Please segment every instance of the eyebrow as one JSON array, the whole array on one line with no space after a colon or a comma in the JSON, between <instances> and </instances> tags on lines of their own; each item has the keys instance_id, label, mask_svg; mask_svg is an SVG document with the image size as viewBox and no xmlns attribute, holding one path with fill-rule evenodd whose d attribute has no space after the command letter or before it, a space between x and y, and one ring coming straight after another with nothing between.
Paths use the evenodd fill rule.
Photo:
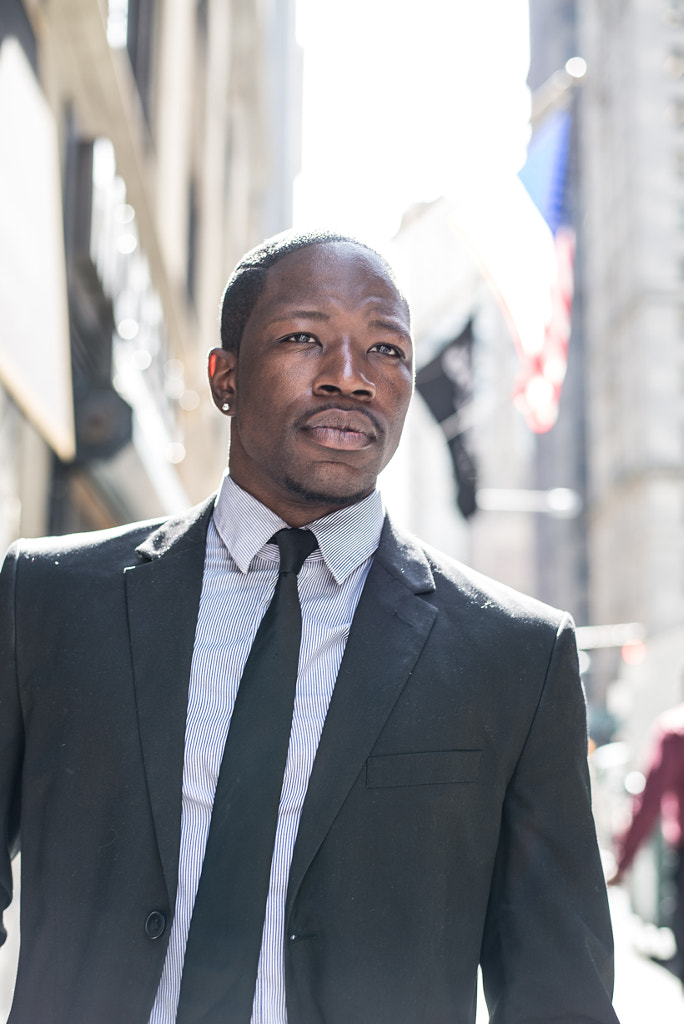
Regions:
<instances>
[{"instance_id":1,"label":"eyebrow","mask_svg":"<svg viewBox=\"0 0 684 1024\"><path fill-rule=\"evenodd\" d=\"M290 320L294 318L309 319L321 321L326 321L330 320L330 316L322 311L312 310L294 309L296 310L288 310L285 314L273 318L269 323L276 323Z\"/></svg>"},{"instance_id":2,"label":"eyebrow","mask_svg":"<svg viewBox=\"0 0 684 1024\"><path fill-rule=\"evenodd\" d=\"M411 342L411 335L408 330L395 321L379 318L375 318L369 322L371 327L388 330L405 338Z\"/></svg>"}]
</instances>

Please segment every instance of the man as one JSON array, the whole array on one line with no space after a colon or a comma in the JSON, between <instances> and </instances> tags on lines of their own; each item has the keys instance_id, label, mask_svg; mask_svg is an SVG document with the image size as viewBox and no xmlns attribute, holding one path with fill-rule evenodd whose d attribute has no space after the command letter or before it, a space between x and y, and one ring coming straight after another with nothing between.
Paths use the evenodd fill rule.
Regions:
<instances>
[{"instance_id":1,"label":"man","mask_svg":"<svg viewBox=\"0 0 684 1024\"><path fill-rule=\"evenodd\" d=\"M375 479L397 446L414 383L409 310L384 260L358 242L334 235L284 237L262 245L239 264L223 296L222 347L209 355L213 402L232 422L229 470L217 499L167 522L12 546L2 576L1 800L10 848L22 827L22 948L11 1024L163 1024L226 1020L269 1024L473 1024L478 963L482 965L491 1018L497 1024L614 1024L610 927L589 802L584 711L570 618L485 579L399 533L383 513ZM265 782L245 791L242 784L277 761L265 736L286 713L271 714L279 696L262 698L243 745L246 710L265 646L262 631L288 580L296 607L296 695L286 719L287 760L267 828ZM283 527L301 528L308 554L300 567L284 567ZM247 883L253 863L263 859L261 832L269 835L266 876ZM0 881L3 904L10 899L9 855L5 849ZM230 817L246 804L247 821Z\"/></svg>"},{"instance_id":2,"label":"man","mask_svg":"<svg viewBox=\"0 0 684 1024\"><path fill-rule=\"evenodd\" d=\"M634 799L630 823L617 840L616 872L609 880L611 884L621 884L639 849L652 833L659 819L664 840L673 853L674 867L674 885L676 896L670 924L675 938L677 953L670 967L684 983L684 703L662 712L654 724L650 751L645 772L644 790Z\"/></svg>"}]
</instances>

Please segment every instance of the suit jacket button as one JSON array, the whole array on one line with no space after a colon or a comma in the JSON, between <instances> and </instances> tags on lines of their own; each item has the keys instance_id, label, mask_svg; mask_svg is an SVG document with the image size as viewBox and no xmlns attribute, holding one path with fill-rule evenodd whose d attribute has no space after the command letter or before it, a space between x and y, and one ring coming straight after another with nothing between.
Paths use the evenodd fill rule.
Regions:
<instances>
[{"instance_id":1,"label":"suit jacket button","mask_svg":"<svg viewBox=\"0 0 684 1024\"><path fill-rule=\"evenodd\" d=\"M144 925L145 931L148 937L153 940L160 938L164 933L166 926L166 916L160 911L154 910L147 917Z\"/></svg>"}]
</instances>

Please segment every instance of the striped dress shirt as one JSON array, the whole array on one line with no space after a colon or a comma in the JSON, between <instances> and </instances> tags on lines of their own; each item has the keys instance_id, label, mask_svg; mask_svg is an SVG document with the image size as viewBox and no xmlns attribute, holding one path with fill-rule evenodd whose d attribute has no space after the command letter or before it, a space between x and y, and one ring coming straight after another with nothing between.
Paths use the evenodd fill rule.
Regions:
<instances>
[{"instance_id":1,"label":"striped dress shirt","mask_svg":"<svg viewBox=\"0 0 684 1024\"><path fill-rule=\"evenodd\" d=\"M279 571L279 550L268 538L288 524L224 475L207 536L203 581L192 660L186 724L178 889L169 946L149 1024L171 1024L175 1021L185 948L206 845L217 779L240 678L260 621L273 595ZM283 958L285 901L290 864L309 777L352 620L382 529L384 514L380 495L376 490L364 500L309 524L320 546L306 560L297 580L302 612L302 637L292 727L281 796L251 1024L287 1024Z\"/></svg>"}]
</instances>

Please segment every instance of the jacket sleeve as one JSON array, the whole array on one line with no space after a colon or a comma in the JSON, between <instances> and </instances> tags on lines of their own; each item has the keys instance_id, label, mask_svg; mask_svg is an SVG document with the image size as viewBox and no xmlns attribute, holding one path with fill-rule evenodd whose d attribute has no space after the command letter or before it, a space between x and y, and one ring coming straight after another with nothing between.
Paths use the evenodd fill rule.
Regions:
<instances>
[{"instance_id":1,"label":"jacket sleeve","mask_svg":"<svg viewBox=\"0 0 684 1024\"><path fill-rule=\"evenodd\" d=\"M11 858L17 852L19 843L19 813L21 766L24 742L22 717L17 684L15 637L15 579L19 545L14 545L9 549L0 574L0 810L2 825L2 845L0 849L0 945L6 940L6 931L2 923L2 915L12 899L12 877Z\"/></svg>"},{"instance_id":2,"label":"jacket sleeve","mask_svg":"<svg viewBox=\"0 0 684 1024\"><path fill-rule=\"evenodd\" d=\"M613 979L612 936L606 893L591 810L588 768L585 702L578 671L573 622L566 616L558 629L539 702L505 798L499 842L490 893L481 958L485 992L493 1024L618 1024L611 1003Z\"/></svg>"},{"instance_id":3,"label":"jacket sleeve","mask_svg":"<svg viewBox=\"0 0 684 1024\"><path fill-rule=\"evenodd\" d=\"M667 792L677 792L681 761L680 738L659 726L646 775L644 790L633 802L631 823L617 841L617 856L618 868L621 873L630 866L639 848L654 829L660 813L662 799Z\"/></svg>"}]
</instances>

